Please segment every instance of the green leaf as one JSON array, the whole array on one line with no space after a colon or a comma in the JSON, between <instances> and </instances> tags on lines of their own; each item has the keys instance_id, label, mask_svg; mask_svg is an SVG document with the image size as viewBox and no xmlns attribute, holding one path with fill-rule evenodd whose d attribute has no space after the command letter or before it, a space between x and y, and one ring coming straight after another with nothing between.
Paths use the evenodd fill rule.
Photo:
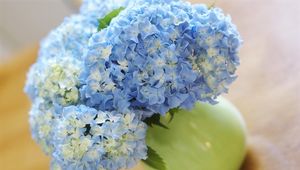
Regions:
<instances>
[{"instance_id":1,"label":"green leaf","mask_svg":"<svg viewBox=\"0 0 300 170\"><path fill-rule=\"evenodd\" d=\"M161 124L160 118L160 114L155 114L150 117L145 119L144 121L148 126L153 127L153 125L156 125L166 129L168 129L168 127L162 123Z\"/></svg>"},{"instance_id":2,"label":"green leaf","mask_svg":"<svg viewBox=\"0 0 300 170\"><path fill-rule=\"evenodd\" d=\"M167 114L168 120L169 118L168 123L170 123L172 121L175 115L179 110L180 112L180 110L177 106L177 108L170 109L168 113Z\"/></svg>"},{"instance_id":3,"label":"green leaf","mask_svg":"<svg viewBox=\"0 0 300 170\"><path fill-rule=\"evenodd\" d=\"M166 165L162 157L154 150L149 146L146 147L148 147L148 151L147 152L148 158L146 160L142 160L144 163L153 168L159 170L167 170Z\"/></svg>"},{"instance_id":4,"label":"green leaf","mask_svg":"<svg viewBox=\"0 0 300 170\"><path fill-rule=\"evenodd\" d=\"M98 19L98 23L99 23L98 27L98 31L100 31L105 28L108 27L112 19L119 15L120 12L125 9L124 7L120 7L120 8L114 10L109 13L104 17L100 19Z\"/></svg>"}]
</instances>

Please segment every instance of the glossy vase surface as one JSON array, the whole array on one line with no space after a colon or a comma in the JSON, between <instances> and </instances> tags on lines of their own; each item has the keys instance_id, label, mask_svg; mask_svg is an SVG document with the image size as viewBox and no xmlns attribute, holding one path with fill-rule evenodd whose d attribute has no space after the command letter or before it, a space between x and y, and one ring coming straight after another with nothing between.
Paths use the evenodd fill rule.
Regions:
<instances>
[{"instance_id":1,"label":"glossy vase surface","mask_svg":"<svg viewBox=\"0 0 300 170\"><path fill-rule=\"evenodd\" d=\"M238 170L242 163L245 155L246 147L246 127L243 119L239 111L227 99L219 97L219 104L213 105L198 102L192 110L183 110L176 113L172 121L168 123L164 120L169 129L164 129L158 126L150 127L147 133L147 144L157 151L164 160L168 170ZM144 169L149 170L153 169L144 164Z\"/></svg>"}]
</instances>

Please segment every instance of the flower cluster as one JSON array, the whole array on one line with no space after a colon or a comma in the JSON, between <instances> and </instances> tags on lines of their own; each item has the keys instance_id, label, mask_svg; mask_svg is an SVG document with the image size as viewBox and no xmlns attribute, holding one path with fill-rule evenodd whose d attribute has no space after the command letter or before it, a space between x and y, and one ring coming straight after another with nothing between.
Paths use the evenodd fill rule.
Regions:
<instances>
[{"instance_id":1,"label":"flower cluster","mask_svg":"<svg viewBox=\"0 0 300 170\"><path fill-rule=\"evenodd\" d=\"M137 161L147 158L147 148L145 142L146 126L143 120L157 113L163 115L171 109L176 108L191 109L197 101L216 103L215 98L228 90L228 86L236 79L235 71L240 62L237 55L241 41L238 33L230 18L217 8L208 9L205 5L195 5L177 0L84 0L79 13L68 18L42 41L38 59L29 71L25 91L34 103L30 112L30 123L33 137L46 153L52 157L51 169L101 169L114 170L132 167ZM108 27L98 31L98 19L104 17L112 11L121 7L126 7L116 17L112 19Z\"/></svg>"},{"instance_id":2,"label":"flower cluster","mask_svg":"<svg viewBox=\"0 0 300 170\"><path fill-rule=\"evenodd\" d=\"M32 136L35 141L41 146L43 150L47 155L51 155L53 151L54 146L53 145L53 138L52 140L53 134L53 125L56 119L56 115L54 109L51 104L42 99L37 99L34 103L29 114L30 114L29 122L30 122L32 132Z\"/></svg>"},{"instance_id":3,"label":"flower cluster","mask_svg":"<svg viewBox=\"0 0 300 170\"><path fill-rule=\"evenodd\" d=\"M91 108L89 108L83 105L71 106L64 108L60 120L54 129L54 144L53 163L58 165L63 169L107 169L116 170L118 169L132 167L138 160L146 158L146 151L147 149L144 141L146 130L146 126L135 114L131 113L120 114L112 112L104 112Z\"/></svg>"},{"instance_id":4,"label":"flower cluster","mask_svg":"<svg viewBox=\"0 0 300 170\"><path fill-rule=\"evenodd\" d=\"M29 72L25 90L33 102L32 108L30 112L30 123L33 137L42 148L45 153L52 156L52 169L119 169L132 167L138 160L146 158L147 149L145 142L146 125L141 121L141 117L130 112L105 112L98 109L86 107L80 98L80 90L82 85L79 79L83 66L83 55L86 50L86 46L90 37L97 31L97 19L119 6L106 5L97 0L98 5L97 8L100 9L97 15L91 15L94 11L72 16L66 19L58 28L54 30L42 41L38 61L31 68ZM89 4L94 3L93 1L85 1L82 10Z\"/></svg>"},{"instance_id":5,"label":"flower cluster","mask_svg":"<svg viewBox=\"0 0 300 170\"><path fill-rule=\"evenodd\" d=\"M142 114L146 117L156 113L164 114L169 110L177 107L191 109L196 101L207 101L211 103L216 103L214 99L222 93L227 91L227 87L235 78L235 70L239 62L237 54L240 43L240 39L235 27L231 22L229 17L224 16L221 10L216 8L210 9L202 5L195 6L179 1L169 1L141 0L131 4L114 19L108 28L94 34L90 38L85 59L84 73L81 77L84 85L81 92L82 97L89 106L109 110L117 110L122 111L128 108Z\"/></svg>"},{"instance_id":6,"label":"flower cluster","mask_svg":"<svg viewBox=\"0 0 300 170\"><path fill-rule=\"evenodd\" d=\"M29 72L29 77L34 77L34 79L29 79L27 83L26 89L29 93L32 99L33 100L42 98L42 99L53 102L60 105L65 106L78 102L79 98L79 80L78 78L81 71L80 70L82 66L78 60L74 58L68 57L60 58L54 57L47 60L42 60L31 68Z\"/></svg>"}]
</instances>

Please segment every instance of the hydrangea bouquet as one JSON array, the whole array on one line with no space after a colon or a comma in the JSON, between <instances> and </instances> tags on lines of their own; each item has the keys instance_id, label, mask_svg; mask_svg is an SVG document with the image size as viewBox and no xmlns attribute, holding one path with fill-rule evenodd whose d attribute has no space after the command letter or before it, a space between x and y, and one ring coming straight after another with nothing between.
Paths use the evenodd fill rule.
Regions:
<instances>
[{"instance_id":1,"label":"hydrangea bouquet","mask_svg":"<svg viewBox=\"0 0 300 170\"><path fill-rule=\"evenodd\" d=\"M132 167L140 160L156 169L165 169L164 160L151 147L146 145L146 133L149 126L157 125L168 129L168 124L162 123L162 119L168 117L170 122L179 111L193 109L198 101L213 104L217 103L217 97L228 90L228 86L236 79L235 71L239 63L238 52L241 42L240 36L228 15L224 15L221 9L202 5L194 5L178 0L84 0L79 13L66 18L62 24L55 29L42 41L37 61L30 69L25 89L33 103L30 113L30 122L33 138L52 159L51 169L88 170L115 170Z\"/></svg>"}]
</instances>

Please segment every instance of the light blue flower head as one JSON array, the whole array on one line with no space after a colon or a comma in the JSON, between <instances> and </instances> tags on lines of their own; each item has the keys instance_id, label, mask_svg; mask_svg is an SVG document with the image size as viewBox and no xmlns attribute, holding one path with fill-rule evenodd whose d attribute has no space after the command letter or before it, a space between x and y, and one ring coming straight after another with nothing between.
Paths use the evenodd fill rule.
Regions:
<instances>
[{"instance_id":1,"label":"light blue flower head","mask_svg":"<svg viewBox=\"0 0 300 170\"><path fill-rule=\"evenodd\" d=\"M82 15L74 15L65 19L64 19L63 23L57 27L57 28L50 32L50 34L41 42L39 54L39 59L46 59L55 57L56 58L62 58L66 56L70 56L74 58L81 59L83 53L86 47L88 40L93 32L96 32L98 26L93 23L96 18L89 17Z\"/></svg>"},{"instance_id":2,"label":"light blue flower head","mask_svg":"<svg viewBox=\"0 0 300 170\"><path fill-rule=\"evenodd\" d=\"M36 98L42 98L52 103L60 105L65 106L78 103L79 99L79 76L81 72L82 66L81 62L77 59L70 56L66 56L62 58L53 57L46 60L41 60L37 63L32 66L28 74L28 78L26 83L25 90L29 95L34 102Z\"/></svg>"},{"instance_id":3,"label":"light blue flower head","mask_svg":"<svg viewBox=\"0 0 300 170\"><path fill-rule=\"evenodd\" d=\"M78 89L79 85L78 76L82 67L82 56L92 32L96 32L96 26L89 22L93 19L79 15L74 15L65 19L60 26L54 30L42 41L37 62L32 66L27 76L27 80L25 88L25 91L30 97L34 101L36 97L41 97L47 100L61 105L76 104L79 98Z\"/></svg>"},{"instance_id":4,"label":"light blue flower head","mask_svg":"<svg viewBox=\"0 0 300 170\"><path fill-rule=\"evenodd\" d=\"M51 100L57 103L56 99L59 100L65 96L60 96L67 90L69 94L72 93L74 97L78 93L74 86L74 85L78 86L76 78L77 78L78 70L81 70L82 56L86 48L88 41L92 34L97 31L99 17L102 17L113 9L117 8L121 5L125 5L129 2L125 0L116 1L113 3L105 2L102 0L85 0L81 8L81 14L71 16L66 18L61 25L49 33L49 34L41 43L37 63L33 65L27 77L27 82L25 88L25 92L29 95L32 100L37 97L42 93ZM59 70L65 74L70 80L61 80L61 78L54 77L54 74L60 74L58 69L55 73L51 73L55 69L52 64L55 63L63 70ZM58 89L54 87L57 91L51 94L44 92L53 91L52 87L59 84L60 81L72 81L74 83L70 86L63 86ZM58 101L58 104L62 104L66 105L65 102L72 103L74 104L76 99L74 98L71 101ZM48 84L44 87L43 83L47 80ZM57 82L52 85L49 85L53 82ZM51 80L49 80L49 75Z\"/></svg>"},{"instance_id":5,"label":"light blue flower head","mask_svg":"<svg viewBox=\"0 0 300 170\"><path fill-rule=\"evenodd\" d=\"M104 112L82 105L77 106L71 106L64 108L60 119L55 126L54 142L53 165L53 169L59 167L63 169L78 169L93 170L98 169L117 170L123 168L129 168L136 164L138 160L146 158L146 154L147 148L145 142L146 125L135 114L131 113L120 114L116 112Z\"/></svg>"},{"instance_id":6,"label":"light blue flower head","mask_svg":"<svg viewBox=\"0 0 300 170\"><path fill-rule=\"evenodd\" d=\"M230 17L224 15L220 9L216 8L209 9L203 5L192 5L186 2L166 0L162 1L154 0L138 0L130 2L128 7L112 20L108 27L93 35L90 39L88 49L85 55L85 67L80 79L84 85L81 89L81 96L88 106L94 107L104 110L123 110L125 106L134 111L149 116L155 113L165 114L169 110L177 107L184 108L192 108L197 100L206 101L214 104L216 97L228 90L228 86L236 79L235 71L239 63L237 54L241 41L235 26L231 22Z\"/></svg>"},{"instance_id":7,"label":"light blue flower head","mask_svg":"<svg viewBox=\"0 0 300 170\"><path fill-rule=\"evenodd\" d=\"M47 155L51 155L53 151L54 148L53 143L53 131L54 125L53 125L57 117L54 108L51 103L49 103L42 99L37 99L32 106L32 107L29 114L29 120L33 139L39 144L42 149Z\"/></svg>"}]
</instances>

